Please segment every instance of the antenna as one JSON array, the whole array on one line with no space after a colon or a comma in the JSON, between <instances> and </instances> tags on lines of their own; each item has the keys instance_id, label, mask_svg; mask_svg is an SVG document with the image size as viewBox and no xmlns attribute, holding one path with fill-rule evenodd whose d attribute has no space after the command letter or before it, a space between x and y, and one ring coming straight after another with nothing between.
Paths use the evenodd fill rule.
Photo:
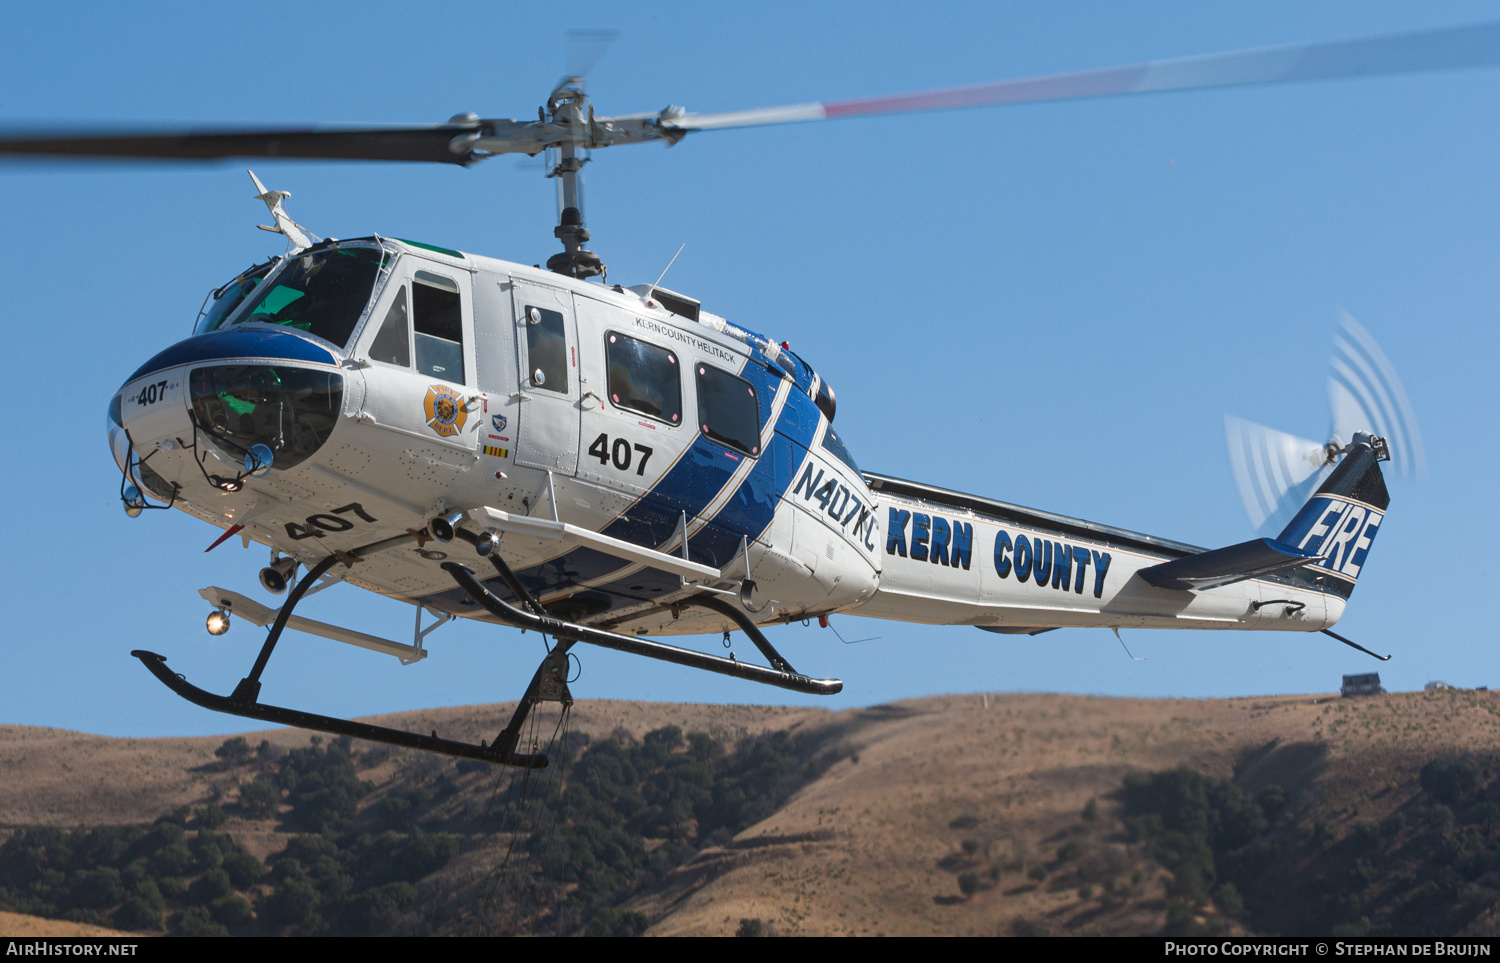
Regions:
<instances>
[{"instance_id":1,"label":"antenna","mask_svg":"<svg viewBox=\"0 0 1500 963\"><path fill-rule=\"evenodd\" d=\"M658 277L652 286L653 291L673 265L675 261L685 247L685 242L679 246L677 251Z\"/></svg>"},{"instance_id":2,"label":"antenna","mask_svg":"<svg viewBox=\"0 0 1500 963\"><path fill-rule=\"evenodd\" d=\"M1111 630L1124 649L1127 655L1131 660L1136 662L1147 661L1145 657L1134 657L1123 641L1118 628L1111 626Z\"/></svg>"}]
</instances>

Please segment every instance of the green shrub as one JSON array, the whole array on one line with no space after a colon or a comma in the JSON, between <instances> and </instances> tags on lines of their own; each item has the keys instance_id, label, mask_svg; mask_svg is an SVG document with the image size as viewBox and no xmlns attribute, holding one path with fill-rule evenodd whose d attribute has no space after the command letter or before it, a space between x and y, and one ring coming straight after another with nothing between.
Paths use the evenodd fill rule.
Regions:
<instances>
[{"instance_id":1,"label":"green shrub","mask_svg":"<svg viewBox=\"0 0 1500 963\"><path fill-rule=\"evenodd\" d=\"M388 930L397 924L403 912L417 904L419 897L417 889L408 882L394 882L366 889L352 895L341 903L338 912L338 924L343 935L365 935L378 933Z\"/></svg>"},{"instance_id":2,"label":"green shrub","mask_svg":"<svg viewBox=\"0 0 1500 963\"><path fill-rule=\"evenodd\" d=\"M217 834L207 830L200 830L194 839L188 843L189 850L193 855L196 867L207 870L218 868L228 854L235 852L237 848L228 834Z\"/></svg>"},{"instance_id":3,"label":"green shrub","mask_svg":"<svg viewBox=\"0 0 1500 963\"><path fill-rule=\"evenodd\" d=\"M247 889L259 882L264 872L262 865L253 855L237 851L225 857L220 867L228 876L234 888L240 890Z\"/></svg>"},{"instance_id":4,"label":"green shrub","mask_svg":"<svg viewBox=\"0 0 1500 963\"><path fill-rule=\"evenodd\" d=\"M1452 805L1462 805L1475 799L1481 791L1485 781L1483 771L1474 763L1462 760L1436 759L1428 763L1421 771L1420 779L1423 789L1441 803Z\"/></svg>"},{"instance_id":5,"label":"green shrub","mask_svg":"<svg viewBox=\"0 0 1500 963\"><path fill-rule=\"evenodd\" d=\"M193 907L175 914L169 919L168 931L172 936L193 937L227 937L229 933L225 926L213 920L208 911L201 907Z\"/></svg>"},{"instance_id":6,"label":"green shrub","mask_svg":"<svg viewBox=\"0 0 1500 963\"><path fill-rule=\"evenodd\" d=\"M1232 882L1226 882L1215 890L1213 894L1213 902L1224 915L1234 919L1240 919L1244 917L1245 907L1241 896L1238 890Z\"/></svg>"},{"instance_id":7,"label":"green shrub","mask_svg":"<svg viewBox=\"0 0 1500 963\"><path fill-rule=\"evenodd\" d=\"M197 810L194 817L194 821L197 826L208 829L215 829L223 825L227 820L227 815L219 805L211 803Z\"/></svg>"},{"instance_id":8,"label":"green shrub","mask_svg":"<svg viewBox=\"0 0 1500 963\"><path fill-rule=\"evenodd\" d=\"M248 818L265 818L275 815L281 802L281 793L276 787L266 782L256 781L240 785L239 798L239 806Z\"/></svg>"},{"instance_id":9,"label":"green shrub","mask_svg":"<svg viewBox=\"0 0 1500 963\"><path fill-rule=\"evenodd\" d=\"M736 937L760 937L764 935L764 928L761 920L757 918L742 918L735 934Z\"/></svg>"},{"instance_id":10,"label":"green shrub","mask_svg":"<svg viewBox=\"0 0 1500 963\"><path fill-rule=\"evenodd\" d=\"M1281 805L1279 788L1267 786L1256 799L1230 781L1212 778L1184 768L1126 778L1124 796L1126 823L1135 839L1149 843L1152 854L1170 870L1169 895L1194 903L1204 902L1220 883L1220 862L1236 867L1266 857L1260 840L1270 827L1260 799L1273 806ZM1202 926L1179 919L1168 924L1170 933L1188 936L1188 931Z\"/></svg>"},{"instance_id":11,"label":"green shrub","mask_svg":"<svg viewBox=\"0 0 1500 963\"><path fill-rule=\"evenodd\" d=\"M248 923L253 917L251 905L243 898L237 895L231 894L215 900L208 908L211 916L218 923L227 927L238 926Z\"/></svg>"},{"instance_id":12,"label":"green shrub","mask_svg":"<svg viewBox=\"0 0 1500 963\"><path fill-rule=\"evenodd\" d=\"M262 898L258 908L260 917L274 925L283 926L296 926L313 922L319 919L318 913L321 903L321 897L316 887L305 877L299 877L284 882Z\"/></svg>"},{"instance_id":13,"label":"green shrub","mask_svg":"<svg viewBox=\"0 0 1500 963\"><path fill-rule=\"evenodd\" d=\"M1178 901L1169 905L1166 919L1165 934L1169 936L1208 936L1208 928L1198 921L1196 911L1190 902Z\"/></svg>"},{"instance_id":14,"label":"green shrub","mask_svg":"<svg viewBox=\"0 0 1500 963\"><path fill-rule=\"evenodd\" d=\"M312 746L291 751L280 766L280 782L288 792L287 801L291 806L290 821L301 828L318 833L344 831L352 825L359 801L372 788L358 779L350 755L350 740L346 737L337 738L325 750L319 747L320 739L314 737Z\"/></svg>"},{"instance_id":15,"label":"green shrub","mask_svg":"<svg viewBox=\"0 0 1500 963\"><path fill-rule=\"evenodd\" d=\"M73 874L69 887L68 901L71 906L88 909L105 909L113 906L125 897L125 888L118 870L109 866L84 870Z\"/></svg>"},{"instance_id":16,"label":"green shrub","mask_svg":"<svg viewBox=\"0 0 1500 963\"><path fill-rule=\"evenodd\" d=\"M114 914L112 919L115 927L126 931L156 931L161 929L165 903L153 885L150 889L155 896L154 900L148 899L136 893L129 894Z\"/></svg>"},{"instance_id":17,"label":"green shrub","mask_svg":"<svg viewBox=\"0 0 1500 963\"><path fill-rule=\"evenodd\" d=\"M629 912L613 908L609 908L600 911L591 919L583 931L583 936L596 937L629 937L638 935L650 926L650 921L648 917L638 912Z\"/></svg>"},{"instance_id":18,"label":"green shrub","mask_svg":"<svg viewBox=\"0 0 1500 963\"><path fill-rule=\"evenodd\" d=\"M148 864L153 874L160 876L179 876L192 868L195 862L192 852L186 844L178 842L161 848L151 857Z\"/></svg>"},{"instance_id":19,"label":"green shrub","mask_svg":"<svg viewBox=\"0 0 1500 963\"><path fill-rule=\"evenodd\" d=\"M189 886L189 896L195 904L206 906L226 896L232 895L234 888L226 871L221 868L209 871L203 874Z\"/></svg>"},{"instance_id":20,"label":"green shrub","mask_svg":"<svg viewBox=\"0 0 1500 963\"><path fill-rule=\"evenodd\" d=\"M251 749L246 739L242 735L226 740L215 752L215 756L222 760L228 765L232 766L241 764L251 756Z\"/></svg>"},{"instance_id":21,"label":"green shrub","mask_svg":"<svg viewBox=\"0 0 1500 963\"><path fill-rule=\"evenodd\" d=\"M1286 795L1284 790L1281 786L1274 784L1268 784L1256 796L1256 801L1261 808L1266 818L1274 819L1284 810L1286 802Z\"/></svg>"}]
</instances>

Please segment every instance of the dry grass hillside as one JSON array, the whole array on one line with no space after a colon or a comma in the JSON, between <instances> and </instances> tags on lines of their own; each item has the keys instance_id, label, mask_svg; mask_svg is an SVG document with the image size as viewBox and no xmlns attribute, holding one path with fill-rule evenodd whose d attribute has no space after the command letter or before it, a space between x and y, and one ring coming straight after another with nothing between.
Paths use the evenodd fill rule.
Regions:
<instances>
[{"instance_id":1,"label":"dry grass hillside","mask_svg":"<svg viewBox=\"0 0 1500 963\"><path fill-rule=\"evenodd\" d=\"M1199 930L1292 932L1312 926L1439 927L1492 936L1500 927L1492 898L1500 888L1500 865L1487 864L1500 823L1494 767L1500 742L1500 694L1453 691L1341 700L1334 696L1191 700L1115 699L1049 695L973 695L933 698L846 712L761 707L578 702L570 726L590 744L633 745L666 725L708 734L730 761L748 737L785 732L807 761L771 814L732 832L700 833L703 812L678 819L673 830L636 830L644 853L664 857L581 903L579 883L547 879L549 858L516 856L555 827L504 820L502 777L431 756L354 744L351 758L364 787L356 820L367 836L400 820L454 837L456 855L418 881L423 909L369 911L388 932L577 932L595 917L646 935L1117 934ZM285 804L272 816L240 814L235 801L255 772L215 757L222 739L125 740L13 726L0 729L0 823L8 833L29 826L148 825L168 811L217 804L228 817L219 829L269 868L296 828ZM1219 858L1219 878L1238 871L1242 895L1210 880L1192 897L1187 862L1171 863L1161 837L1129 820L1126 777L1180 768L1210 776L1209 791L1266 805L1254 845ZM457 738L491 738L504 705L435 710L380 721ZM1484 779L1441 806L1423 769L1436 758L1462 760ZM282 869L237 890L258 912L235 932L268 932L265 910ZM282 729L249 738L289 749L308 746L308 733ZM1446 858L1466 875L1432 882L1432 866ZM699 743L665 744L664 753L707 752ZM1281 870L1254 869L1267 852ZM553 729L544 719L539 738L544 746Z\"/></svg>"}]
</instances>

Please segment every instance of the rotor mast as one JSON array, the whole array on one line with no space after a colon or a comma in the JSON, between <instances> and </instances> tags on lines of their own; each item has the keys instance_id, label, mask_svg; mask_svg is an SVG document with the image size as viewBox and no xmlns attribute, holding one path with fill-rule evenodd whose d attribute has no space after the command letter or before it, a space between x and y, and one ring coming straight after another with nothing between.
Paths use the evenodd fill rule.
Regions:
<instances>
[{"instance_id":1,"label":"rotor mast","mask_svg":"<svg viewBox=\"0 0 1500 963\"><path fill-rule=\"evenodd\" d=\"M593 110L588 105L580 77L568 77L552 92L546 108L553 126L569 135L554 145L558 152L558 161L547 176L559 178L559 222L553 234L563 243L564 250L548 259L547 266L550 271L578 279L585 279L604 274L607 269L597 254L582 247L591 237L584 224L582 198L577 177L589 158L579 156L579 150L592 144Z\"/></svg>"}]
</instances>

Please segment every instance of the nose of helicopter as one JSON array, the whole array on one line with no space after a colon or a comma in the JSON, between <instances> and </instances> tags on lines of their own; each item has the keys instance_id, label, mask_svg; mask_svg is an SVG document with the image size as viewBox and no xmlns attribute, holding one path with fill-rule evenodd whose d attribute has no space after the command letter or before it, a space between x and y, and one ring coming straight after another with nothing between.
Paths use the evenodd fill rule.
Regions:
<instances>
[{"instance_id":1,"label":"nose of helicopter","mask_svg":"<svg viewBox=\"0 0 1500 963\"><path fill-rule=\"evenodd\" d=\"M262 474L267 467L287 468L303 460L325 442L342 407L343 378L336 355L319 343L289 331L233 330L197 335L166 348L138 368L114 395L108 407L107 430L111 454L127 477L156 495L171 491L173 481L185 485L190 478L165 480L153 469L148 472L140 460L157 450L203 445L221 463L215 471L205 471L204 477L218 478L226 472L235 489L246 474Z\"/></svg>"}]
</instances>

